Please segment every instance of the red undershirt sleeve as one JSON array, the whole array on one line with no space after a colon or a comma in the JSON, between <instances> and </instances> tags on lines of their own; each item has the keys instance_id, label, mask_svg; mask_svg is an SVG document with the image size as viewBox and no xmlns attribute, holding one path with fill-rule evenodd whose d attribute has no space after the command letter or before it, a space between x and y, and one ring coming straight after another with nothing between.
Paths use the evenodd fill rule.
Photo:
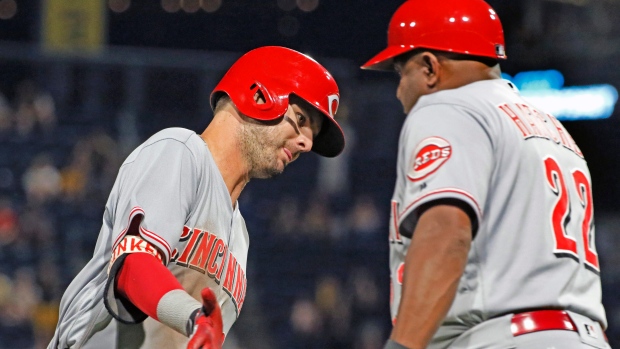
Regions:
<instances>
[{"instance_id":1,"label":"red undershirt sleeve","mask_svg":"<svg viewBox=\"0 0 620 349\"><path fill-rule=\"evenodd\" d=\"M190 336L193 329L193 320L202 305L201 301L194 298L184 290L181 284L163 263L157 254L152 254L156 249L149 245L143 246L137 237L129 236L123 245L119 244L119 252L111 262L108 279L106 283L104 294L104 303L106 308L113 317L121 323L130 324L137 324L150 317L186 336ZM133 246L138 252L127 252L128 246L130 250Z\"/></svg>"},{"instance_id":2,"label":"red undershirt sleeve","mask_svg":"<svg viewBox=\"0 0 620 349\"><path fill-rule=\"evenodd\" d=\"M182 286L170 271L156 258L150 254L142 253L132 253L127 255L117 275L116 290L119 294L126 298L135 306L147 315L159 321L157 313L158 304L164 295L173 290L183 290Z\"/></svg>"}]
</instances>

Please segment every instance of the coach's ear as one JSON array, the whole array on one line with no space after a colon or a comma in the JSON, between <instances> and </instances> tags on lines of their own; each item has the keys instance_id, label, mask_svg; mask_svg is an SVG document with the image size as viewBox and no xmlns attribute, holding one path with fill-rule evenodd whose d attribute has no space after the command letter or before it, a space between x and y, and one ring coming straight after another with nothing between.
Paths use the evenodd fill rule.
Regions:
<instances>
[{"instance_id":1,"label":"coach's ear","mask_svg":"<svg viewBox=\"0 0 620 349\"><path fill-rule=\"evenodd\" d=\"M439 78L439 74L441 70L441 64L437 56L431 52L426 51L421 53L418 57L419 60L418 64L422 65L424 70L424 75L426 84L429 89L434 89L437 85Z\"/></svg>"}]
</instances>

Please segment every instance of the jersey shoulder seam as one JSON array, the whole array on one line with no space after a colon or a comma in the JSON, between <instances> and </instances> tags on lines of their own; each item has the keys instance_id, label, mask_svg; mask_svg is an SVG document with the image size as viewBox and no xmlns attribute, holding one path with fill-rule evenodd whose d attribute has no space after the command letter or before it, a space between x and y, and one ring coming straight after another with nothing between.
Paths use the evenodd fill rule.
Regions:
<instances>
[{"instance_id":1,"label":"jersey shoulder seam","mask_svg":"<svg viewBox=\"0 0 620 349\"><path fill-rule=\"evenodd\" d=\"M159 139L143 146L140 150L139 152L140 154L143 150L156 144L163 141L174 141L183 144L185 147L190 153L194 159L195 160L197 160L197 158L190 146L186 145L190 138L191 136L190 134L189 137L185 140L184 141L176 138L171 137L167 137ZM136 160L135 159L128 162L123 163L121 167L132 163Z\"/></svg>"}]
</instances>

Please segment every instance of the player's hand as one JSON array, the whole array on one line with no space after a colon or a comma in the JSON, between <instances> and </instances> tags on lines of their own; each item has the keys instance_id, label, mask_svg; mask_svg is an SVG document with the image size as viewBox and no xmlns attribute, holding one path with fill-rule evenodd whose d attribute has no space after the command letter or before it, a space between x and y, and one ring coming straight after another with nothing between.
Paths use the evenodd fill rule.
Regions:
<instances>
[{"instance_id":1,"label":"player's hand","mask_svg":"<svg viewBox=\"0 0 620 349\"><path fill-rule=\"evenodd\" d=\"M209 288L204 288L201 293L203 301L203 305L194 322L194 328L187 349L221 349L224 338L221 310L214 292Z\"/></svg>"}]
</instances>

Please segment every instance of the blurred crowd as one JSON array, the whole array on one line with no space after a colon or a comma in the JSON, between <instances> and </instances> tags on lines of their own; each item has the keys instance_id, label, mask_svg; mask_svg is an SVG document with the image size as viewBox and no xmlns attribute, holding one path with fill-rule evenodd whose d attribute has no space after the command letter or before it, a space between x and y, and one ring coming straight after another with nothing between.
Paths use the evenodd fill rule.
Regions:
<instances>
[{"instance_id":1,"label":"blurred crowd","mask_svg":"<svg viewBox=\"0 0 620 349\"><path fill-rule=\"evenodd\" d=\"M85 124L79 120L59 119L53 97L30 80L23 80L16 88L12 101L0 95L0 231L0 348L15 349L45 348L50 339L56 324L59 301L68 283L89 258L95 243L104 204L121 161L115 140L97 124Z\"/></svg>"},{"instance_id":2,"label":"blurred crowd","mask_svg":"<svg viewBox=\"0 0 620 349\"><path fill-rule=\"evenodd\" d=\"M260 200L255 207L261 206L265 208L253 210L252 227L264 226L254 215L263 215L265 228L251 232L250 258L254 261L249 272L256 278L252 285L258 289L258 296L264 309L268 311L268 321L274 337L271 346L265 344L264 348L319 349L341 348L362 349L381 349L390 329L389 303L389 272L387 266L387 239L384 233L384 216L371 197L366 194L357 195L348 206L339 208L338 200L318 189L307 200L288 195L278 201ZM241 208L249 202L240 202Z\"/></svg>"}]
</instances>

